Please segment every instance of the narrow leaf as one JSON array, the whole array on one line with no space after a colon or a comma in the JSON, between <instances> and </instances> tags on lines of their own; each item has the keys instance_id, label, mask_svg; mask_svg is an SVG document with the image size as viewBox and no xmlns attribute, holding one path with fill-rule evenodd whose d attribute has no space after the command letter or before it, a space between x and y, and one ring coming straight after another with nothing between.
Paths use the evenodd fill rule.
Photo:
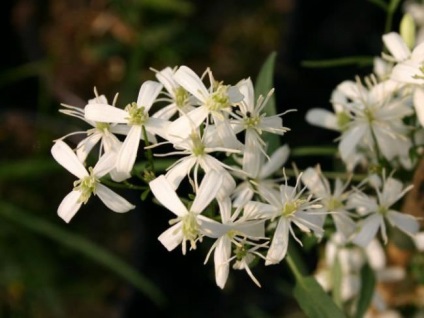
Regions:
<instances>
[{"instance_id":1,"label":"narrow leaf","mask_svg":"<svg viewBox=\"0 0 424 318\"><path fill-rule=\"evenodd\" d=\"M313 318L342 318L346 316L343 313L336 305L331 299L330 297L322 288L317 282L313 276L299 278L294 289L294 295L299 304L301 308L308 317Z\"/></svg>"},{"instance_id":2,"label":"narrow leaf","mask_svg":"<svg viewBox=\"0 0 424 318\"><path fill-rule=\"evenodd\" d=\"M271 89L275 87L273 81L276 56L276 52L272 52L268 57L262 66L255 83L255 95L256 99L261 95L264 97L266 97ZM273 153L281 144L280 138L277 134L264 133L263 139L268 143L268 153ZM275 95L272 95L269 99L266 106L264 107L263 112L269 116L276 115L277 113L275 98Z\"/></svg>"},{"instance_id":3,"label":"narrow leaf","mask_svg":"<svg viewBox=\"0 0 424 318\"><path fill-rule=\"evenodd\" d=\"M47 173L56 172L64 169L59 165L51 158L32 158L28 159L13 161L4 161L0 162L0 180L4 180L19 179L21 178L26 180L30 178L38 177Z\"/></svg>"},{"instance_id":4,"label":"narrow leaf","mask_svg":"<svg viewBox=\"0 0 424 318\"><path fill-rule=\"evenodd\" d=\"M334 59L318 60L306 60L302 61L301 66L309 68L325 68L345 66L356 65L360 67L370 66L373 65L373 57L369 56L353 56L349 57L339 58Z\"/></svg>"},{"instance_id":5,"label":"narrow leaf","mask_svg":"<svg viewBox=\"0 0 424 318\"><path fill-rule=\"evenodd\" d=\"M118 257L80 235L73 233L43 219L28 211L26 211L12 204L0 200L0 216L19 225L31 231L49 238L85 256L102 265L123 278L132 284L148 297L152 301L159 306L163 305L165 301L164 295L153 283L130 266Z\"/></svg>"},{"instance_id":6,"label":"narrow leaf","mask_svg":"<svg viewBox=\"0 0 424 318\"><path fill-rule=\"evenodd\" d=\"M361 287L360 296L355 317L359 318L363 317L369 306L373 296L376 281L374 273L371 267L367 264L362 267L361 272Z\"/></svg>"}]
</instances>

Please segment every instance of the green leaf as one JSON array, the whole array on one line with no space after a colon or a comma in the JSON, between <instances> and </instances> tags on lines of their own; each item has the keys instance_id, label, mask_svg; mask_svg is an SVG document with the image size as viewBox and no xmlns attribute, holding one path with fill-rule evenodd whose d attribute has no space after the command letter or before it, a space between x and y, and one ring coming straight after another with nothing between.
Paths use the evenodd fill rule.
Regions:
<instances>
[{"instance_id":1,"label":"green leaf","mask_svg":"<svg viewBox=\"0 0 424 318\"><path fill-rule=\"evenodd\" d=\"M381 8L385 11L388 11L388 5L385 1L381 0L368 0L368 1Z\"/></svg>"},{"instance_id":2,"label":"green leaf","mask_svg":"<svg viewBox=\"0 0 424 318\"><path fill-rule=\"evenodd\" d=\"M331 299L330 297L322 288L317 282L313 276L309 276L307 277L302 277L297 279L296 285L294 289L294 296L298 302L301 308L308 317L313 318L341 318L346 316L343 313L336 305Z\"/></svg>"},{"instance_id":3,"label":"green leaf","mask_svg":"<svg viewBox=\"0 0 424 318\"><path fill-rule=\"evenodd\" d=\"M340 308L342 308L342 300L341 296L342 286L343 274L341 265L338 257L336 257L333 265L331 269L331 278L333 283L332 296L333 299L336 305Z\"/></svg>"},{"instance_id":4,"label":"green leaf","mask_svg":"<svg viewBox=\"0 0 424 318\"><path fill-rule=\"evenodd\" d=\"M12 204L0 200L0 217L8 220L31 231L49 238L89 258L125 279L136 287L158 306L162 306L165 302L165 298L161 291L149 280L118 257L80 235L73 233L43 219L37 216L33 213L22 209Z\"/></svg>"},{"instance_id":5,"label":"green leaf","mask_svg":"<svg viewBox=\"0 0 424 318\"><path fill-rule=\"evenodd\" d=\"M255 83L255 95L257 99L261 95L266 97L269 92L274 86L273 81L275 64L276 56L276 52L272 52L268 57L262 66ZM263 138L268 144L268 153L274 152L281 144L280 138L278 135L264 132ZM275 95L272 95L269 99L267 105L264 107L263 112L270 116L277 114L275 98Z\"/></svg>"},{"instance_id":6,"label":"green leaf","mask_svg":"<svg viewBox=\"0 0 424 318\"><path fill-rule=\"evenodd\" d=\"M361 272L361 290L359 294L360 296L358 303L355 318L359 318L363 317L369 306L373 296L376 281L375 277L374 272L370 266L367 264L362 267Z\"/></svg>"},{"instance_id":7,"label":"green leaf","mask_svg":"<svg viewBox=\"0 0 424 318\"><path fill-rule=\"evenodd\" d=\"M373 57L369 56L353 56L349 57L339 58L334 59L318 60L305 60L300 64L304 67L313 68L325 68L345 66L354 65L361 67L369 66L373 65Z\"/></svg>"}]
</instances>

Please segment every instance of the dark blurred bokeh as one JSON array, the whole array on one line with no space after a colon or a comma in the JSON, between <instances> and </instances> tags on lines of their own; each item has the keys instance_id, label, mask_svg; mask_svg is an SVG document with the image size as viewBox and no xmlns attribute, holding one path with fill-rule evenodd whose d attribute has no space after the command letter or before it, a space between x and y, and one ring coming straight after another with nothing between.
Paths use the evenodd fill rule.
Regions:
<instances>
[{"instance_id":1,"label":"dark blurred bokeh","mask_svg":"<svg viewBox=\"0 0 424 318\"><path fill-rule=\"evenodd\" d=\"M285 115L283 123L292 130L282 139L292 147L331 143L335 135L307 125L304 119L305 111L312 107L330 108L329 100L332 89L341 81L369 73L372 69L353 66L320 69L302 67L301 61L337 58L356 55L375 56L381 53L381 37L384 27L384 12L368 1L311 1L281 0L259 1L216 1L150 0L146 1L80 0L18 0L1 3L1 25L3 43L0 55L0 164L25 160L34 161L48 159L52 140L79 128L85 129L84 124L58 113L60 102L82 107L92 97L94 86L110 99L119 91L121 105L134 99L142 82L155 77L150 67L157 69L185 64L200 73L209 65L217 78L232 84L248 76L255 78L264 60L273 50L278 52L275 79L277 104L280 111L294 108L299 111ZM212 262L202 265L209 247L205 246L182 257L179 249L169 254L157 241L157 237L167 226L168 212L148 203L140 204L137 210L124 215L118 215L106 210L94 199L78 213L67 229L81 234L107 248L135 266L164 292L169 301L165 307L159 308L126 282L58 243L28 231L17 224L6 220L0 221L0 316L9 317L248 317L302 317L290 295L292 279L284 264L266 268L260 264L253 269L263 287L259 290L244 272L231 273L226 289L222 291L215 286ZM62 222L56 215L57 205L70 188L73 180L66 171L52 169L31 178L0 178L0 199L20 206L60 226ZM312 158L297 163L301 166L316 164L320 158ZM313 268L315 260L314 254L304 253ZM134 201L139 201L136 193L128 192Z\"/></svg>"}]
</instances>

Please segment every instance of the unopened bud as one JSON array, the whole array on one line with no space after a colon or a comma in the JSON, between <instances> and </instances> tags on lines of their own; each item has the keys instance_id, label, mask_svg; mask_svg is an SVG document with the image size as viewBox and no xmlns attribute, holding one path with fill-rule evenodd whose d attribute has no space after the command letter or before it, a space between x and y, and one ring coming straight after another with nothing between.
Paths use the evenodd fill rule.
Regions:
<instances>
[{"instance_id":1,"label":"unopened bud","mask_svg":"<svg viewBox=\"0 0 424 318\"><path fill-rule=\"evenodd\" d=\"M413 18L409 13L405 13L403 17L400 24L400 34L403 39L409 48L412 49L415 45L415 23Z\"/></svg>"}]
</instances>

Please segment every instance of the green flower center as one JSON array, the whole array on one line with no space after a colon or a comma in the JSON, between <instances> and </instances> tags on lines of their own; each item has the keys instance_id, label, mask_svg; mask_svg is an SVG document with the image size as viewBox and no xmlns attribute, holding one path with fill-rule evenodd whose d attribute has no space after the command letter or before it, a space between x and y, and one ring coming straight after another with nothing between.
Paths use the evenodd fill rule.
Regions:
<instances>
[{"instance_id":1,"label":"green flower center","mask_svg":"<svg viewBox=\"0 0 424 318\"><path fill-rule=\"evenodd\" d=\"M223 85L219 83L216 88L214 92L211 94L206 102L206 107L211 111L219 111L228 107L231 105L230 102L228 95L228 87L229 86Z\"/></svg>"},{"instance_id":2,"label":"green flower center","mask_svg":"<svg viewBox=\"0 0 424 318\"><path fill-rule=\"evenodd\" d=\"M100 131L108 131L110 127L110 124L109 123L97 122L96 123L96 129Z\"/></svg>"},{"instance_id":3,"label":"green flower center","mask_svg":"<svg viewBox=\"0 0 424 318\"><path fill-rule=\"evenodd\" d=\"M189 213L182 217L182 231L184 238L186 241L190 241L190 245L192 249L196 249L196 241L198 237L199 233L199 223L198 225L196 214L190 211Z\"/></svg>"},{"instance_id":4,"label":"green flower center","mask_svg":"<svg viewBox=\"0 0 424 318\"><path fill-rule=\"evenodd\" d=\"M347 126L350 121L350 119L349 115L345 112L338 112L337 114L336 112L337 124L341 131L342 131L346 130Z\"/></svg>"},{"instance_id":5,"label":"green flower center","mask_svg":"<svg viewBox=\"0 0 424 318\"><path fill-rule=\"evenodd\" d=\"M234 254L236 258L237 261L240 261L247 256L248 252L248 251L243 243L242 245L237 245L235 249L234 250Z\"/></svg>"},{"instance_id":6,"label":"green flower center","mask_svg":"<svg viewBox=\"0 0 424 318\"><path fill-rule=\"evenodd\" d=\"M289 217L295 213L303 202L302 200L293 200L295 201L290 201L285 203L281 213L282 216Z\"/></svg>"},{"instance_id":7,"label":"green flower center","mask_svg":"<svg viewBox=\"0 0 424 318\"><path fill-rule=\"evenodd\" d=\"M424 79L424 63L420 66L419 70L421 73L419 74L415 74L417 75L411 76L415 79Z\"/></svg>"},{"instance_id":8,"label":"green flower center","mask_svg":"<svg viewBox=\"0 0 424 318\"><path fill-rule=\"evenodd\" d=\"M244 124L246 128L255 128L260 124L261 118L260 116L251 117L251 115L249 111L246 115L248 116L244 118Z\"/></svg>"},{"instance_id":9,"label":"green flower center","mask_svg":"<svg viewBox=\"0 0 424 318\"><path fill-rule=\"evenodd\" d=\"M364 111L365 116L368 122L371 123L375 120L375 117L373 113L370 109L366 108Z\"/></svg>"},{"instance_id":10,"label":"green flower center","mask_svg":"<svg viewBox=\"0 0 424 318\"><path fill-rule=\"evenodd\" d=\"M201 156L205 154L205 147L199 135L195 133L193 133L191 134L192 146L192 153L196 156Z\"/></svg>"},{"instance_id":11,"label":"green flower center","mask_svg":"<svg viewBox=\"0 0 424 318\"><path fill-rule=\"evenodd\" d=\"M343 206L342 202L334 198L331 198L327 204L327 207L328 211L334 211Z\"/></svg>"},{"instance_id":12,"label":"green flower center","mask_svg":"<svg viewBox=\"0 0 424 318\"><path fill-rule=\"evenodd\" d=\"M128 120L129 125L138 125L140 126L145 124L149 117L147 113L145 112L145 108L144 106L140 107L138 107L137 103L133 102L133 103L127 105L125 108L129 115Z\"/></svg>"},{"instance_id":13,"label":"green flower center","mask_svg":"<svg viewBox=\"0 0 424 318\"><path fill-rule=\"evenodd\" d=\"M177 107L179 108L183 108L187 103L189 96L188 92L182 87L180 86L174 90L175 98L175 102Z\"/></svg>"},{"instance_id":14,"label":"green flower center","mask_svg":"<svg viewBox=\"0 0 424 318\"><path fill-rule=\"evenodd\" d=\"M388 208L383 206L380 206L378 209L378 213L384 216L385 215L387 214L388 210Z\"/></svg>"},{"instance_id":15,"label":"green flower center","mask_svg":"<svg viewBox=\"0 0 424 318\"><path fill-rule=\"evenodd\" d=\"M74 182L74 189L75 191L79 191L81 194L78 200L79 204L80 203L86 204L90 197L93 192L95 192L97 184L100 181L94 176L92 167L89 168L90 175L83 178Z\"/></svg>"}]
</instances>

